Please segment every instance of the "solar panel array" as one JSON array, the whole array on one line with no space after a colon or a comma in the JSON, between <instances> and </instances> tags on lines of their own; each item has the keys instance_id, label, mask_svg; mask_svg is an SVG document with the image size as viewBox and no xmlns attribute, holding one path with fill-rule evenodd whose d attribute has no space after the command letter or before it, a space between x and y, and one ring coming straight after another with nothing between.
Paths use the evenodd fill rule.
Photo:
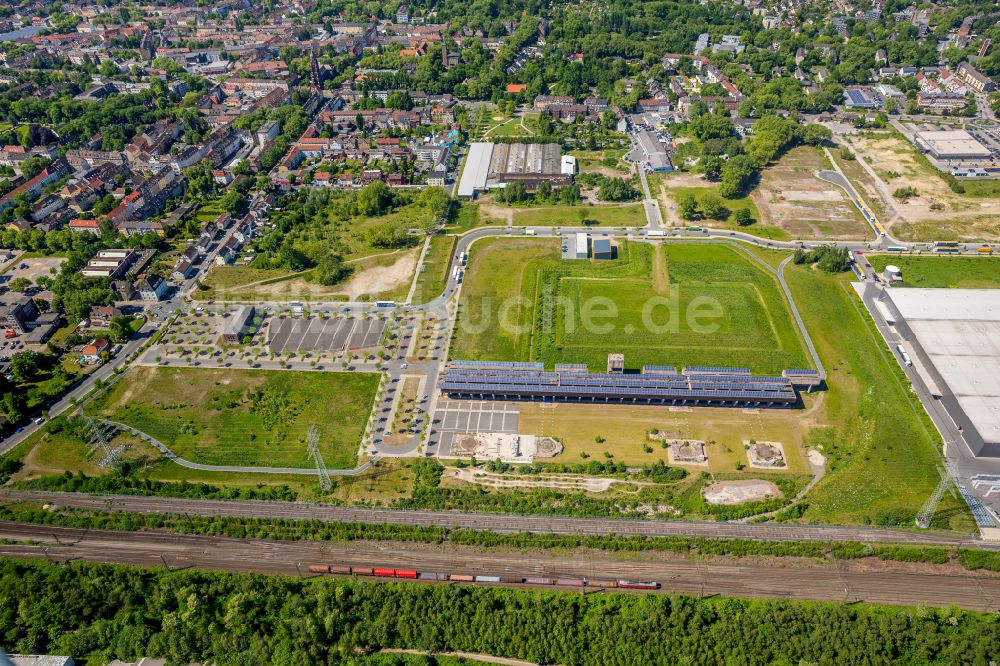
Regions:
<instances>
[{"instance_id":1,"label":"solar panel array","mask_svg":"<svg viewBox=\"0 0 1000 666\"><path fill-rule=\"evenodd\" d=\"M672 366L652 365L648 365L642 367L642 374L672 374L670 375L678 374L676 367Z\"/></svg>"},{"instance_id":2,"label":"solar panel array","mask_svg":"<svg viewBox=\"0 0 1000 666\"><path fill-rule=\"evenodd\" d=\"M494 368L499 369L503 368L510 369L531 369L544 370L544 364L537 362L512 362L490 361L474 361L463 360L459 361L454 361L453 365L462 367L477 368Z\"/></svg>"},{"instance_id":3,"label":"solar panel array","mask_svg":"<svg viewBox=\"0 0 1000 666\"><path fill-rule=\"evenodd\" d=\"M745 368L714 367L712 366L688 366L683 369L684 374L731 374L746 375L750 374L749 369Z\"/></svg>"},{"instance_id":4,"label":"solar panel array","mask_svg":"<svg viewBox=\"0 0 1000 666\"><path fill-rule=\"evenodd\" d=\"M576 373L588 373L590 368L585 364L555 364L555 372Z\"/></svg>"},{"instance_id":5,"label":"solar panel array","mask_svg":"<svg viewBox=\"0 0 1000 666\"><path fill-rule=\"evenodd\" d=\"M818 376L818 371L811 369L783 369L783 375L788 376Z\"/></svg>"},{"instance_id":6,"label":"solar panel array","mask_svg":"<svg viewBox=\"0 0 1000 666\"><path fill-rule=\"evenodd\" d=\"M456 361L443 374L439 383L443 392L486 395L527 395L553 397L588 397L648 398L659 400L771 401L794 402L796 397L791 381L786 377L754 376L747 374L722 374L684 375L667 373L668 366L659 366L664 372L638 375L626 375L615 373L592 374L582 371L581 364L560 364L555 372L547 372L540 368L540 364L521 364L517 366L499 367L492 365L478 366Z\"/></svg>"}]
</instances>

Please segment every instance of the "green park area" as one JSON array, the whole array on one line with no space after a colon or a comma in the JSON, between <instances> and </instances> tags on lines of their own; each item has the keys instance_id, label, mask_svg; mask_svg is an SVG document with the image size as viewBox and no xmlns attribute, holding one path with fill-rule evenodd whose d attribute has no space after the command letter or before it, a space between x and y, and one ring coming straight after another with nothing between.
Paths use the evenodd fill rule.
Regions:
<instances>
[{"instance_id":1,"label":"green park area","mask_svg":"<svg viewBox=\"0 0 1000 666\"><path fill-rule=\"evenodd\" d=\"M182 458L203 464L288 467L313 467L307 452L306 437L310 424L318 427L320 450L328 468L354 468L356 455L375 397L379 378L373 374L137 367L88 407L88 412L131 426L157 439Z\"/></svg>"},{"instance_id":2,"label":"green park area","mask_svg":"<svg viewBox=\"0 0 1000 666\"><path fill-rule=\"evenodd\" d=\"M874 255L869 254L868 258L874 268L881 274L889 264L901 268L903 281L895 286L926 288L1000 288L1000 258L988 257L942 256Z\"/></svg>"},{"instance_id":3,"label":"green park area","mask_svg":"<svg viewBox=\"0 0 1000 666\"><path fill-rule=\"evenodd\" d=\"M503 224L509 219L514 226L542 226L546 227L579 226L642 227L647 223L643 206L638 204L612 205L550 205L523 207L480 206L480 216L488 218L485 222L491 224Z\"/></svg>"},{"instance_id":4,"label":"green park area","mask_svg":"<svg viewBox=\"0 0 1000 666\"><path fill-rule=\"evenodd\" d=\"M617 257L610 260L561 260L557 242L507 238L475 244L451 357L467 359L541 361L550 367L556 363L585 363L593 370L604 369L608 352L624 352L629 369L648 364L675 365L715 365L749 367L759 373L776 373L785 368L808 366L800 337L775 279L735 250L723 245L681 245L659 246L625 242L616 246Z\"/></svg>"}]
</instances>

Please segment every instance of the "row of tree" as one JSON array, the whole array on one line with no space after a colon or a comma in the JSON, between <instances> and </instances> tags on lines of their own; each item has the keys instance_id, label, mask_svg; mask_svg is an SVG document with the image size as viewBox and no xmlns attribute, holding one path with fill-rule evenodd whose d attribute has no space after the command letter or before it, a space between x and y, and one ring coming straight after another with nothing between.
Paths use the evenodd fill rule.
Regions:
<instances>
[{"instance_id":1,"label":"row of tree","mask_svg":"<svg viewBox=\"0 0 1000 666\"><path fill-rule=\"evenodd\" d=\"M356 581L306 580L274 576L138 569L77 562L67 565L0 559L0 642L12 652L68 654L92 664L151 656L173 663L208 662L224 665L251 663L341 664L357 658L358 651L398 648L437 651L467 651L549 664L613 664L738 663L750 666L781 663L952 664L986 664L1000 652L1000 625L992 616L952 609L901 609L825 603L694 598L662 595L587 595L463 586L383 584Z\"/></svg>"}]
</instances>

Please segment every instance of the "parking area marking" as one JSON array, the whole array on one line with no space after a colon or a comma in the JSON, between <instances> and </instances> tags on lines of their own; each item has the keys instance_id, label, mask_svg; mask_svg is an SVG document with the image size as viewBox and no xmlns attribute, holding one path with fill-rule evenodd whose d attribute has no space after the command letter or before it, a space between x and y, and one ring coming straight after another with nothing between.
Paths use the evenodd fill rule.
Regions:
<instances>
[{"instance_id":1,"label":"parking area marking","mask_svg":"<svg viewBox=\"0 0 1000 666\"><path fill-rule=\"evenodd\" d=\"M273 352L298 351L341 351L347 349L360 349L376 346L380 341L387 327L387 322L380 319L340 318L328 319L313 318L290 318L274 320L268 329L269 347Z\"/></svg>"}]
</instances>

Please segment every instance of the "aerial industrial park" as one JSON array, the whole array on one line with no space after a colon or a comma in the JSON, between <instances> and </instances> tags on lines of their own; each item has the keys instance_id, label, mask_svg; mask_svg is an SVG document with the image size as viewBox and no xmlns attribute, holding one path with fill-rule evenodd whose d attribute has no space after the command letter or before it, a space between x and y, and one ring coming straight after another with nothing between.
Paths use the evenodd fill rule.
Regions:
<instances>
[{"instance_id":1,"label":"aerial industrial park","mask_svg":"<svg viewBox=\"0 0 1000 666\"><path fill-rule=\"evenodd\" d=\"M993 663L1000 652L1000 344L1000 14L991 3L775 2L764 0L488 5L445 2L266 1L183 4L35 0L0 10L0 609L0 664L323 663L366 665L749 663L942 663Z\"/></svg>"}]
</instances>

